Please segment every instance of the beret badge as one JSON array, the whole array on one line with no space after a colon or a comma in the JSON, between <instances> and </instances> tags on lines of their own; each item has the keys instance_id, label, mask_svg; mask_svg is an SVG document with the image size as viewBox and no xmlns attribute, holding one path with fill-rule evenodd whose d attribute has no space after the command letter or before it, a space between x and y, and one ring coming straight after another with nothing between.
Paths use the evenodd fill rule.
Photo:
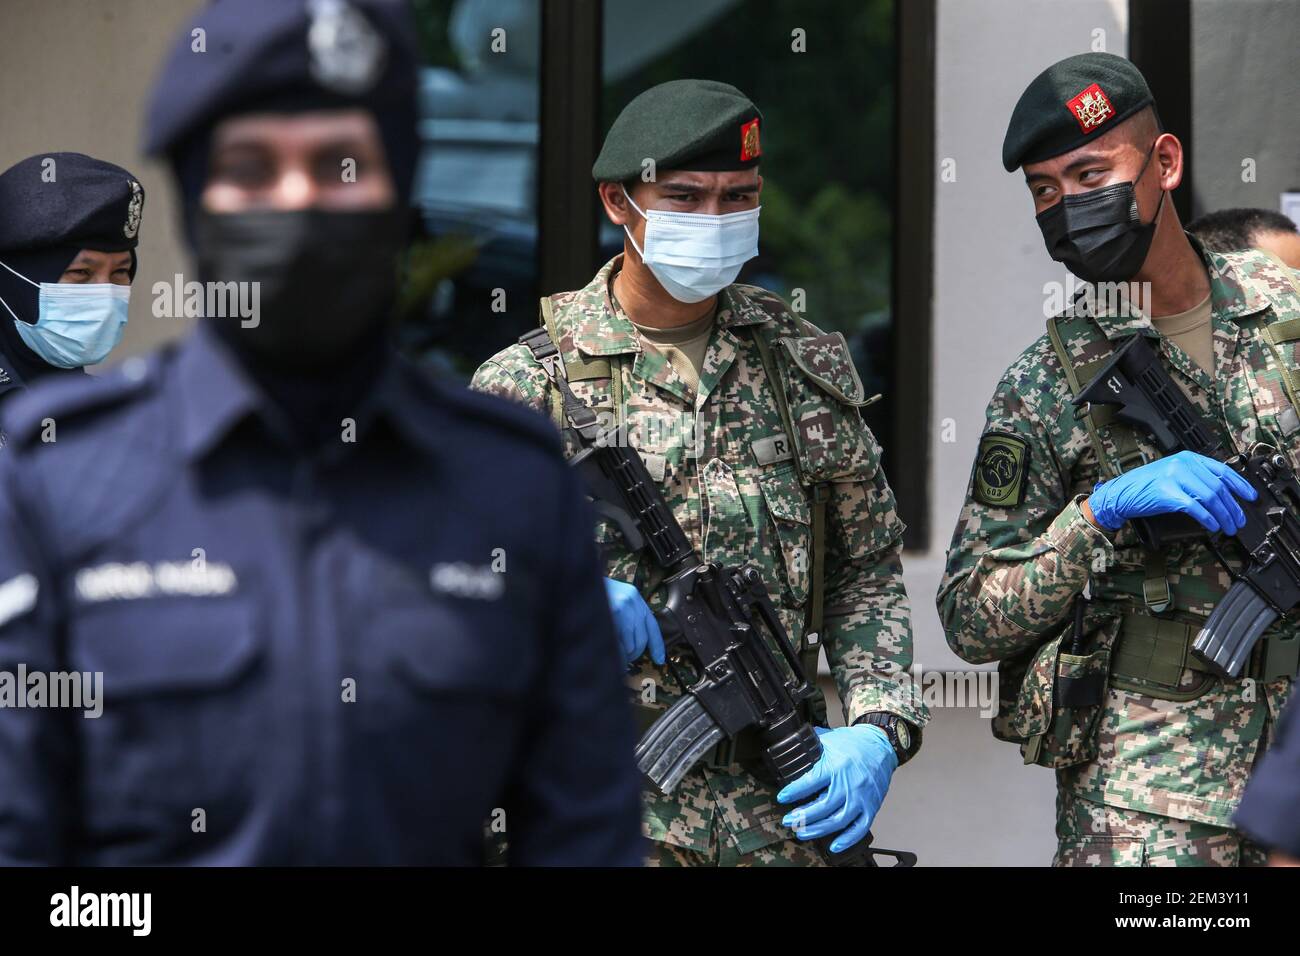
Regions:
<instances>
[{"instance_id":1,"label":"beret badge","mask_svg":"<svg viewBox=\"0 0 1300 956\"><path fill-rule=\"evenodd\" d=\"M307 36L310 72L314 80L326 89L342 95L355 96L366 92L378 81L383 69L387 51L385 42L361 12L344 0L309 0L311 20Z\"/></svg>"},{"instance_id":2,"label":"beret badge","mask_svg":"<svg viewBox=\"0 0 1300 956\"><path fill-rule=\"evenodd\" d=\"M1072 112L1084 134L1090 133L1116 114L1110 100L1098 84L1094 83L1065 103L1067 107Z\"/></svg>"},{"instance_id":3,"label":"beret badge","mask_svg":"<svg viewBox=\"0 0 1300 956\"><path fill-rule=\"evenodd\" d=\"M142 189L138 182L131 180L129 184L131 189L131 197L128 204L127 217L122 230L126 239L134 239L140 227L144 197Z\"/></svg>"}]
</instances>

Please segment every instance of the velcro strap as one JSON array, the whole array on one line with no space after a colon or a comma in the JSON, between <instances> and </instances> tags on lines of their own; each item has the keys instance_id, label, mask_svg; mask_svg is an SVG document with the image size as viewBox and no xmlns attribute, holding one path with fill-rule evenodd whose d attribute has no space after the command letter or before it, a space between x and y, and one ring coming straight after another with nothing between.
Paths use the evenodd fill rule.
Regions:
<instances>
[{"instance_id":1,"label":"velcro strap","mask_svg":"<svg viewBox=\"0 0 1300 956\"><path fill-rule=\"evenodd\" d=\"M1270 324L1266 327L1265 334L1276 344L1287 343L1300 340L1300 319L1292 319L1278 321Z\"/></svg>"},{"instance_id":2,"label":"velcro strap","mask_svg":"<svg viewBox=\"0 0 1300 956\"><path fill-rule=\"evenodd\" d=\"M1161 551L1146 551L1143 555L1144 575L1143 586L1143 597L1146 607L1153 613L1160 613L1167 610L1172 601L1172 589L1166 570L1166 557L1162 549Z\"/></svg>"},{"instance_id":3,"label":"velcro strap","mask_svg":"<svg viewBox=\"0 0 1300 956\"><path fill-rule=\"evenodd\" d=\"M577 360L565 363L565 377L570 382L576 382L611 378L611 364L607 358L597 358L587 359L580 356Z\"/></svg>"}]
</instances>

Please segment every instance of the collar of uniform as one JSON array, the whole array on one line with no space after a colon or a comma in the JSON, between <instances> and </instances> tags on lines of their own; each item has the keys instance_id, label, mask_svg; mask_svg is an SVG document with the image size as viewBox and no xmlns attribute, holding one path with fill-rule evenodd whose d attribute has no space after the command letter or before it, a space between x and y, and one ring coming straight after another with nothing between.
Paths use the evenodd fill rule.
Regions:
<instances>
[{"instance_id":1,"label":"collar of uniform","mask_svg":"<svg viewBox=\"0 0 1300 956\"><path fill-rule=\"evenodd\" d=\"M1243 281L1234 268L1223 258L1207 252L1194 236L1187 234L1187 238L1206 266L1210 282L1212 311L1217 316L1222 316L1239 322L1260 312L1268 306L1268 302L1248 283ZM1104 300L1097 300L1102 307L1091 315L1109 340L1113 341L1137 333L1154 336L1158 333L1144 313L1122 314L1108 309ZM1087 300L1076 298L1076 305Z\"/></svg>"},{"instance_id":2,"label":"collar of uniform","mask_svg":"<svg viewBox=\"0 0 1300 956\"><path fill-rule=\"evenodd\" d=\"M242 420L258 411L262 403L257 389L205 322L200 320L192 333L180 346L176 367L179 395L178 407L181 449L187 460L193 461L207 454Z\"/></svg>"},{"instance_id":3,"label":"collar of uniform","mask_svg":"<svg viewBox=\"0 0 1300 956\"><path fill-rule=\"evenodd\" d=\"M200 322L181 348L176 362L180 387L181 450L189 461L197 460L218 446L243 420L259 416L274 434L287 431L259 389L205 322ZM422 417L411 415L411 409L420 407L413 380L414 370L403 368L404 363L396 359L386 363L374 388L356 415L358 438L365 438L372 423L381 422L397 437L429 454L437 451L437 437Z\"/></svg>"},{"instance_id":4,"label":"collar of uniform","mask_svg":"<svg viewBox=\"0 0 1300 956\"><path fill-rule=\"evenodd\" d=\"M440 400L439 385L401 356L394 354L383 370L374 392L374 401L367 405L367 416L373 413L375 423L387 427L393 435L431 458L435 458L444 447L443 423L437 415L431 414L430 399Z\"/></svg>"},{"instance_id":5,"label":"collar of uniform","mask_svg":"<svg viewBox=\"0 0 1300 956\"><path fill-rule=\"evenodd\" d=\"M1271 304L1258 290L1254 283L1247 281L1226 258L1206 251L1197 238L1188 234L1189 241L1205 262L1209 273L1213 312L1240 322L1265 310Z\"/></svg>"},{"instance_id":6,"label":"collar of uniform","mask_svg":"<svg viewBox=\"0 0 1300 956\"><path fill-rule=\"evenodd\" d=\"M612 298L610 286L613 277L622 266L623 255L621 252L604 265L589 284L577 294L576 301L599 304L599 306L585 308L573 331L573 343L583 353L594 356L639 353L641 349L640 338L632 322ZM734 284L720 291L716 319L718 328L738 327L766 321L771 317L746 296L742 287Z\"/></svg>"}]
</instances>

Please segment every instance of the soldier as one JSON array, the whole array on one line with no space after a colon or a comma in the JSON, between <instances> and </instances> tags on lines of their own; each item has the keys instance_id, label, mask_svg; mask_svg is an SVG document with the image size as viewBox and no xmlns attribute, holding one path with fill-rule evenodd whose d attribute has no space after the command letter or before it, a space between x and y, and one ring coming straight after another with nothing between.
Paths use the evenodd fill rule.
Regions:
<instances>
[{"instance_id":1,"label":"soldier","mask_svg":"<svg viewBox=\"0 0 1300 956\"><path fill-rule=\"evenodd\" d=\"M85 366L101 363L120 341L128 318L129 291L138 266L136 252L145 193L135 176L118 166L77 153L55 152L31 156L0 174L0 365L0 402L40 379L82 373Z\"/></svg>"},{"instance_id":2,"label":"soldier","mask_svg":"<svg viewBox=\"0 0 1300 956\"><path fill-rule=\"evenodd\" d=\"M623 697L620 663L590 531L593 519L547 421L510 403L429 382L392 352L388 326L415 162L417 65L412 27L394 3L223 1L201 12L179 36L148 113L148 151L171 160L204 284L224 294L260 289L256 315L220 314L209 305L192 336L150 359L131 359L95 386L77 379L35 389L6 408L12 443L0 460L0 669L103 674L103 716L88 720L46 708L0 712L0 863L153 864L469 864L482 862L484 822L505 827L516 864L638 865L643 858L632 720ZM57 422L57 442L41 441L41 416ZM194 36L206 35L208 53L193 50Z\"/></svg>"},{"instance_id":3,"label":"soldier","mask_svg":"<svg viewBox=\"0 0 1300 956\"><path fill-rule=\"evenodd\" d=\"M867 835L896 766L915 754L927 714L900 680L911 663L910 612L900 573L902 524L880 463L880 450L857 411L867 400L843 339L795 316L776 294L734 281L742 265L757 254L761 148L759 111L740 91L723 83L683 79L653 87L632 100L613 123L592 171L606 215L626 233L624 252L605 264L585 288L542 299L542 315L573 392L608 421L624 423L678 520L705 560L729 564L757 562L791 639L804 650L805 670L815 673L817 647L825 644L849 726L822 733L824 757L812 771L777 794L758 764L756 742L746 735L718 748L669 795L648 795L643 826L654 845L652 864L817 865L821 859L807 839L835 835L831 850L839 853ZM681 693L664 665L662 637L647 605L661 606L655 579L610 523L600 524L609 590L643 730ZM520 343L497 354L477 370L472 386L523 402L560 420L558 389L529 349ZM815 720L825 725L825 702L817 701ZM790 806L817 797L801 811ZM567 454L579 450L569 435Z\"/></svg>"},{"instance_id":4,"label":"soldier","mask_svg":"<svg viewBox=\"0 0 1300 956\"><path fill-rule=\"evenodd\" d=\"M1295 223L1285 215L1273 210L1253 208L1233 208L1205 214L1187 225L1187 230L1201 242L1204 248L1210 251L1227 252L1253 248L1272 254L1292 269L1300 269L1300 234Z\"/></svg>"},{"instance_id":5,"label":"soldier","mask_svg":"<svg viewBox=\"0 0 1300 956\"><path fill-rule=\"evenodd\" d=\"M1273 443L1297 463L1294 336L1285 331L1300 315L1300 302L1286 269L1256 251L1210 254L1183 232L1168 193L1181 183L1184 156L1178 138L1161 130L1151 94L1139 70L1119 56L1096 53L1066 58L1034 78L1013 110L1002 153L1007 171L1022 167L1048 251L1090 286L1008 369L996 386L937 601L950 646L967 661L998 661L1003 698L994 733L1021 742L1026 761L1058 769L1057 865L1234 865L1259 861L1260 851L1231 828L1231 815L1291 687L1297 664L1294 620L1278 625L1261 645L1243 679L1220 679L1189 653L1189 643L1232 580L1201 537L1153 551L1143 549L1130 519L1181 511L1212 532L1232 533L1244 520L1237 498L1253 499L1255 491L1221 462L1185 451L1163 459L1146 432L1076 408L1070 400L1122 340L1135 334L1148 337L1168 370L1229 452L1247 450L1257 441ZM1106 287L1133 280L1144 294L1126 301Z\"/></svg>"}]
</instances>

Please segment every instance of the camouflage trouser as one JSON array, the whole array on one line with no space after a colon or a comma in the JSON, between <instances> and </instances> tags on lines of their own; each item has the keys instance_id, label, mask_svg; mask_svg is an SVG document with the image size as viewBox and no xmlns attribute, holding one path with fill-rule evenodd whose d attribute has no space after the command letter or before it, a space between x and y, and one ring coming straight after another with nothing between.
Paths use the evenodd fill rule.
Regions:
<instances>
[{"instance_id":1,"label":"camouflage trouser","mask_svg":"<svg viewBox=\"0 0 1300 956\"><path fill-rule=\"evenodd\" d=\"M1267 859L1265 851L1232 829L1170 818L1102 804L1081 798L1068 791L1057 790L1057 827L1058 846L1053 866L1202 866L1226 867L1263 865Z\"/></svg>"},{"instance_id":2,"label":"camouflage trouser","mask_svg":"<svg viewBox=\"0 0 1300 956\"><path fill-rule=\"evenodd\" d=\"M720 838L715 828L706 853L657 842L652 843L647 865L653 867L695 867L700 866L733 867L818 867L826 865L813 844L793 839L769 845L746 854L739 853L728 838Z\"/></svg>"}]
</instances>

